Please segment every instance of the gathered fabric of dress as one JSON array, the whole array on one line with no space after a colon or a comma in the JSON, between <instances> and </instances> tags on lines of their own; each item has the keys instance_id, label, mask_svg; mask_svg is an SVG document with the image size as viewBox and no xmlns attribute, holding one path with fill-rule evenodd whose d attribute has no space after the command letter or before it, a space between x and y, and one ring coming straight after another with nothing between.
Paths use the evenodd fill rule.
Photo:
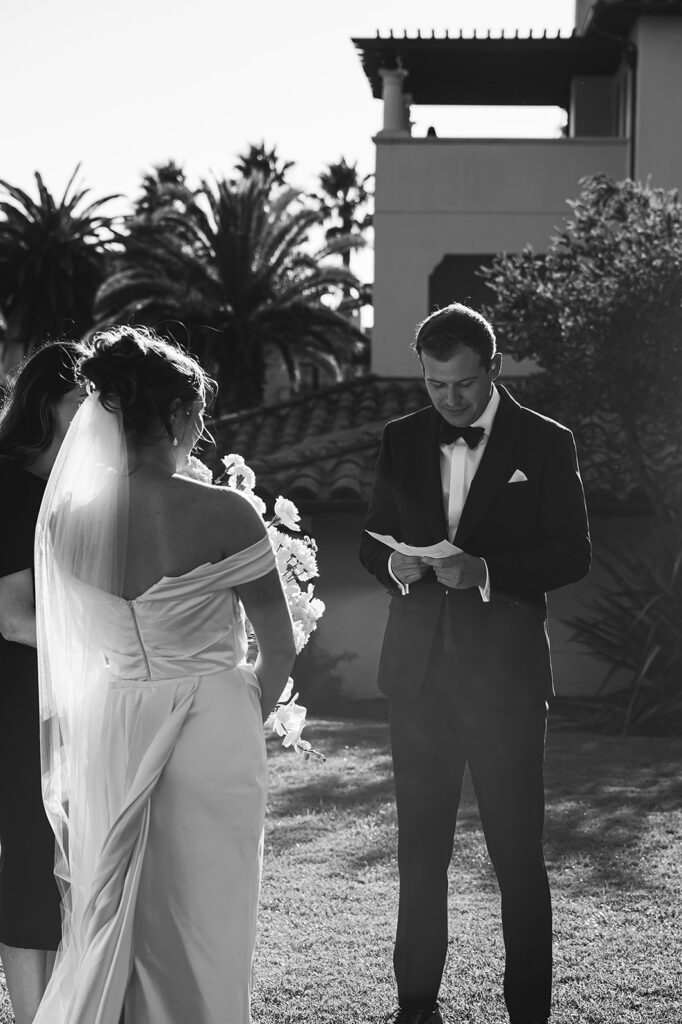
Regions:
<instances>
[{"instance_id":1,"label":"gathered fabric of dress","mask_svg":"<svg viewBox=\"0 0 682 1024\"><path fill-rule=\"evenodd\" d=\"M119 1024L123 1011L125 1024L250 1024L251 969L260 881L266 789L266 758L257 678L247 662L244 614L233 588L267 573L276 565L268 537L218 563L206 563L178 577L165 577L131 601L114 592L101 570L84 571L98 559L87 552L97 519L106 534L113 475L100 461L102 487L78 496L76 482L46 495L36 540L38 635L41 687L44 799L57 839L56 875L63 894L64 936L53 974L35 1020L36 1024ZM91 395L89 412L77 414L102 422ZM68 543L60 536L61 517L68 516Z\"/></svg>"}]
</instances>

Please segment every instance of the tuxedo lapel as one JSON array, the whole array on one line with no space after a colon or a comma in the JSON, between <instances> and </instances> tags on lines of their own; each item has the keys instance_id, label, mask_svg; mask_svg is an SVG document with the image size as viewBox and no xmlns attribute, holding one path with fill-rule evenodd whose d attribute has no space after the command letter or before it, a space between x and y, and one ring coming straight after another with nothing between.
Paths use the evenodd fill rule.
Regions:
<instances>
[{"instance_id":1,"label":"tuxedo lapel","mask_svg":"<svg viewBox=\"0 0 682 1024\"><path fill-rule=\"evenodd\" d=\"M522 409L503 387L499 385L500 401L491 432L465 502L454 541L457 546L463 546L467 539L482 517L499 487L505 484L513 467L513 451Z\"/></svg>"},{"instance_id":2,"label":"tuxedo lapel","mask_svg":"<svg viewBox=\"0 0 682 1024\"><path fill-rule=\"evenodd\" d=\"M415 458L414 469L419 497L420 508L432 534L434 543L441 541L448 535L443 504L440 464L440 449L438 441L439 414L432 408L429 416L424 419L415 449Z\"/></svg>"}]
</instances>

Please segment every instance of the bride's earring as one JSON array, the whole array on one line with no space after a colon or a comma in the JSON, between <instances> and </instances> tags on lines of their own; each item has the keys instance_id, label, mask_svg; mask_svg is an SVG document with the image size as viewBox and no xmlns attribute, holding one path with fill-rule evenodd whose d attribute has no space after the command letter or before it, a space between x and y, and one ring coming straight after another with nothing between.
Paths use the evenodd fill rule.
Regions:
<instances>
[{"instance_id":1,"label":"bride's earring","mask_svg":"<svg viewBox=\"0 0 682 1024\"><path fill-rule=\"evenodd\" d=\"M172 446L177 447L178 443L178 438L175 436L173 436L171 442Z\"/></svg>"}]
</instances>

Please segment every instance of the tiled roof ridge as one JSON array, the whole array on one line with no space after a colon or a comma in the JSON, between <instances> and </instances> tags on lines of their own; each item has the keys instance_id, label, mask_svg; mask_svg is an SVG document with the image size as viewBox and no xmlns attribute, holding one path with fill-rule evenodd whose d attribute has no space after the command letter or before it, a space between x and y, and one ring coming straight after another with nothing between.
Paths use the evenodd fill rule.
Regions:
<instances>
[{"instance_id":1,"label":"tiled roof ridge","mask_svg":"<svg viewBox=\"0 0 682 1024\"><path fill-rule=\"evenodd\" d=\"M369 374L364 376L356 378L313 391L279 402L222 415L215 420L215 426L228 426L236 421L243 422L249 419L293 408L318 401L332 395L341 394L350 390L356 390L385 381L402 381L413 383L413 378L397 378L380 376L376 374Z\"/></svg>"},{"instance_id":2,"label":"tiled roof ridge","mask_svg":"<svg viewBox=\"0 0 682 1024\"><path fill-rule=\"evenodd\" d=\"M251 461L253 470L276 469L283 469L301 465L304 462L308 464L374 447L385 426L385 422L381 421L334 432L321 439L305 440L268 456L256 456Z\"/></svg>"}]
</instances>

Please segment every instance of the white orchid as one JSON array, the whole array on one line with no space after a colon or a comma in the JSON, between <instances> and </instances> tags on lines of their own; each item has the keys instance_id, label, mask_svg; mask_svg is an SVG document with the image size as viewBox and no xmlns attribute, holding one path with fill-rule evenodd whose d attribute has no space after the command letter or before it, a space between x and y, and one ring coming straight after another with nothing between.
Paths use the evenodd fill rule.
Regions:
<instances>
[{"instance_id":1,"label":"white orchid","mask_svg":"<svg viewBox=\"0 0 682 1024\"><path fill-rule=\"evenodd\" d=\"M287 528L293 531L300 531L300 515L294 503L290 500L280 496L276 499L274 507L275 519L281 522Z\"/></svg>"},{"instance_id":2,"label":"white orchid","mask_svg":"<svg viewBox=\"0 0 682 1024\"><path fill-rule=\"evenodd\" d=\"M256 480L255 473L246 464L242 456L232 453L220 459L228 477L227 485L233 489L251 491L255 488Z\"/></svg>"},{"instance_id":3,"label":"white orchid","mask_svg":"<svg viewBox=\"0 0 682 1024\"><path fill-rule=\"evenodd\" d=\"M254 472L247 466L228 472L228 478L227 485L233 489L251 491L255 488L256 478Z\"/></svg>"},{"instance_id":4,"label":"white orchid","mask_svg":"<svg viewBox=\"0 0 682 1024\"><path fill-rule=\"evenodd\" d=\"M306 759L312 756L322 760L326 760L323 754L313 749L309 741L301 739L301 734L304 727L307 711L305 707L296 704L298 693L287 703L277 705L273 716L272 728L275 734L283 737L283 747L291 747L296 751L303 754Z\"/></svg>"},{"instance_id":5,"label":"white orchid","mask_svg":"<svg viewBox=\"0 0 682 1024\"><path fill-rule=\"evenodd\" d=\"M242 456L235 453L230 453L222 458L221 462L226 472L230 474L236 471L240 468L246 465L244 458Z\"/></svg>"}]
</instances>

